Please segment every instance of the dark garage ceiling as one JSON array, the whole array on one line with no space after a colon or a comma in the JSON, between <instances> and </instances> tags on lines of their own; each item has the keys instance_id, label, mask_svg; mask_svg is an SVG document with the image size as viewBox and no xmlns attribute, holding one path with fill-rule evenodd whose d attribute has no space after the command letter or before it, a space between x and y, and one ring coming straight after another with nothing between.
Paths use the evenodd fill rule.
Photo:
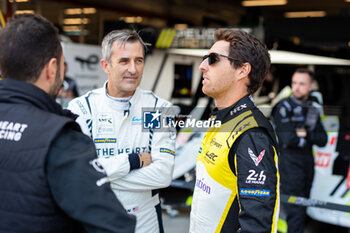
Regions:
<instances>
[{"instance_id":1,"label":"dark garage ceiling","mask_svg":"<svg viewBox=\"0 0 350 233\"><path fill-rule=\"evenodd\" d=\"M74 7L94 7L98 10L98 14L94 17L97 19L91 19L90 31L90 35L86 36L83 42L92 43L99 43L103 33L103 26L105 21L118 21L121 16L142 16L145 20L141 24L145 23L149 26L157 28L172 27L176 24L180 23L184 23L191 27L220 27L224 26L243 27L263 27L265 41L271 49L273 47L294 46L304 48L316 48L319 50L330 52L336 52L340 50L349 51L350 30L348 30L350 21L350 3L343 0L288 0L287 5L277 6L253 7L242 7L241 1L233 0L137 0L130 1L120 0L30 0L41 12L45 16L58 25L62 25L64 16L62 12L65 8ZM321 18L285 18L284 13L292 11L325 11L326 16ZM78 40L77 37L73 40Z\"/></svg>"}]
</instances>

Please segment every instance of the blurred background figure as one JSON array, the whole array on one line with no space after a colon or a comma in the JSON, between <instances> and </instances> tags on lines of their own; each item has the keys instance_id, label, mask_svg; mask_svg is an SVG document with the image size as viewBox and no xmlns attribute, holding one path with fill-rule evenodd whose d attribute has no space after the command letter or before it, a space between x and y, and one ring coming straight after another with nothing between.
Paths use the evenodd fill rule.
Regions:
<instances>
[{"instance_id":1,"label":"blurred background figure","mask_svg":"<svg viewBox=\"0 0 350 233\"><path fill-rule=\"evenodd\" d=\"M75 80L70 77L67 76L66 73L67 75L68 66L66 62L64 62L64 78L61 89L60 90L58 96L56 100L63 108L66 108L68 105L69 101L73 99L74 98L79 97L79 93L77 84Z\"/></svg>"},{"instance_id":2,"label":"blurred background figure","mask_svg":"<svg viewBox=\"0 0 350 233\"><path fill-rule=\"evenodd\" d=\"M319 108L315 107L314 102L311 98L311 93L314 88L313 79L313 73L309 70L305 68L298 68L294 73L292 77L292 95L278 102L272 112L272 117L279 143L280 149L279 168L282 194L294 195L308 198L310 193L314 174L314 160L311 146L316 145L322 147L327 143L327 135L321 121ZM288 227L288 232L293 233L302 233L304 230L305 213L306 207L282 203L282 208L285 213Z\"/></svg>"}]
</instances>

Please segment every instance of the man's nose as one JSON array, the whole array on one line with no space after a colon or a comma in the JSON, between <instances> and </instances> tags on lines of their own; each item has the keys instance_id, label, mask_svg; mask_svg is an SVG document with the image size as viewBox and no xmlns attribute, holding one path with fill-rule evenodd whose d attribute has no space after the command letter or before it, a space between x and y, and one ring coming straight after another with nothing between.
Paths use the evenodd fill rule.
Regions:
<instances>
[{"instance_id":1,"label":"man's nose","mask_svg":"<svg viewBox=\"0 0 350 233\"><path fill-rule=\"evenodd\" d=\"M207 70L208 63L207 59L206 59L202 61L199 67L199 69L203 72Z\"/></svg>"},{"instance_id":2,"label":"man's nose","mask_svg":"<svg viewBox=\"0 0 350 233\"><path fill-rule=\"evenodd\" d=\"M133 73L132 74L136 73L136 63L133 61L132 60L129 64L128 69L129 73Z\"/></svg>"}]
</instances>

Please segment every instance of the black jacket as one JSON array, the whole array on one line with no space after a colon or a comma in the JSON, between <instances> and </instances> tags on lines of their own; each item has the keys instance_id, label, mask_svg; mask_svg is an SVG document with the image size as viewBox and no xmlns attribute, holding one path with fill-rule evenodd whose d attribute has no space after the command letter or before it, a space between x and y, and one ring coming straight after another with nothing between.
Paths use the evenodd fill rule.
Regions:
<instances>
[{"instance_id":1,"label":"black jacket","mask_svg":"<svg viewBox=\"0 0 350 233\"><path fill-rule=\"evenodd\" d=\"M43 91L35 86L30 84L10 79L5 79L0 81L0 219L0 232L134 232L135 219L127 214L111 190L108 184L98 187L95 182L104 176L98 173L88 162L96 157L95 147L91 140L80 132L79 126L74 122L73 115L69 111L65 111L50 97Z\"/></svg>"},{"instance_id":2,"label":"black jacket","mask_svg":"<svg viewBox=\"0 0 350 233\"><path fill-rule=\"evenodd\" d=\"M297 100L292 94L290 97L282 100L275 106L272 112L272 116L279 142L280 147L282 151L293 151L298 154L312 154L312 145L323 146L327 143L327 135L321 121L318 110L313 106L311 101L303 101ZM304 128L307 130L307 134L306 138L299 138L296 133L296 128Z\"/></svg>"}]
</instances>

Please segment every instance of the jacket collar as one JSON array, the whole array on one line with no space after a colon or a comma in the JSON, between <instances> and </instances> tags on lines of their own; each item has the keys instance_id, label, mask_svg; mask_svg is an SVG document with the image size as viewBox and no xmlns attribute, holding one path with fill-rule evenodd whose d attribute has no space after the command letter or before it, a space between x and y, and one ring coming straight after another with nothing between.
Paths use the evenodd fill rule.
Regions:
<instances>
[{"instance_id":1,"label":"jacket collar","mask_svg":"<svg viewBox=\"0 0 350 233\"><path fill-rule=\"evenodd\" d=\"M309 106L311 102L312 101L308 100L303 101L298 99L292 94L291 94L290 98L295 104L305 107Z\"/></svg>"},{"instance_id":2,"label":"jacket collar","mask_svg":"<svg viewBox=\"0 0 350 233\"><path fill-rule=\"evenodd\" d=\"M137 87L133 95L129 101L130 103L130 108L135 102L136 101L137 101L139 94L140 96L141 88L139 87ZM107 80L104 84L104 96L108 98L106 99L109 99L107 95L107 88L108 82Z\"/></svg>"},{"instance_id":3,"label":"jacket collar","mask_svg":"<svg viewBox=\"0 0 350 233\"><path fill-rule=\"evenodd\" d=\"M216 118L214 119L219 120L223 123L224 123L233 118L248 110L249 110L255 107L254 101L250 95L246 95L246 96L242 98L238 101L232 105L226 108L219 110L216 107L211 114L211 118Z\"/></svg>"}]
</instances>

